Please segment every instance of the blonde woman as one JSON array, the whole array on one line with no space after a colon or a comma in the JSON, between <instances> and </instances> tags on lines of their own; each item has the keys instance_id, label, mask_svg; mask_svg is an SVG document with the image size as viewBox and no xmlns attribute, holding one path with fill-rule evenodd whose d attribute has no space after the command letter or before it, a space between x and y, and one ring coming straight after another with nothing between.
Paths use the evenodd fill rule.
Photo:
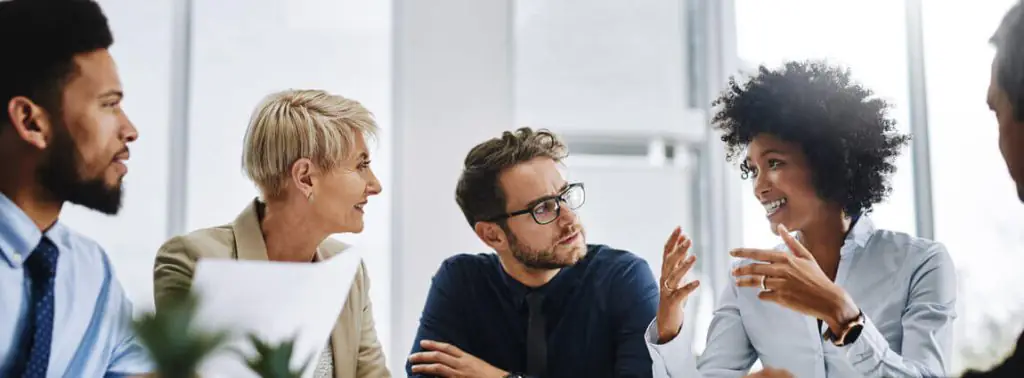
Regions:
<instances>
[{"instance_id":1,"label":"blonde woman","mask_svg":"<svg viewBox=\"0 0 1024 378\"><path fill-rule=\"evenodd\" d=\"M166 306L167 301L188 292L196 262L200 257L297 262L316 262L342 252L345 245L328 237L336 233L357 233L362 231L364 208L369 197L380 193L381 186L371 169L365 138L375 136L377 127L372 115L358 102L317 90L289 90L270 95L257 108L253 114L244 139L243 166L245 173L258 187L261 195L242 211L233 222L222 226L200 230L168 240L158 251L154 269L154 288L157 311ZM316 377L386 377L390 375L375 331L369 294L369 279L361 266L327 346L316 367Z\"/></svg>"}]
</instances>

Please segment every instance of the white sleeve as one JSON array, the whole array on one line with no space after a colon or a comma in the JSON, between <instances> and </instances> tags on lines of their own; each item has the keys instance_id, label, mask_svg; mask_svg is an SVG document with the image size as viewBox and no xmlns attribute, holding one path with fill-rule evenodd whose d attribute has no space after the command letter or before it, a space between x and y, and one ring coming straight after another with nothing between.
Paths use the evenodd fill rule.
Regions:
<instances>
[{"instance_id":1,"label":"white sleeve","mask_svg":"<svg viewBox=\"0 0 1024 378\"><path fill-rule=\"evenodd\" d=\"M757 354L749 340L742 322L738 305L737 288L733 281L721 293L718 307L714 313L707 337L707 347L700 357L696 357L692 349L693 342L692 337L681 335L663 344L658 344L656 319L650 324L645 335L646 342L652 361L653 376L657 378L681 377L730 378L745 376L757 358Z\"/></svg>"},{"instance_id":2,"label":"white sleeve","mask_svg":"<svg viewBox=\"0 0 1024 378\"><path fill-rule=\"evenodd\" d=\"M871 319L867 317L862 333L854 343L843 347L827 346L839 349L857 371L867 376L910 377L949 376L952 362L953 321L956 317L956 272L952 261L942 244L935 243L932 254L919 265L912 274L908 303L902 318L903 333L902 344L902 355L894 352L885 338L875 326Z\"/></svg>"}]
</instances>

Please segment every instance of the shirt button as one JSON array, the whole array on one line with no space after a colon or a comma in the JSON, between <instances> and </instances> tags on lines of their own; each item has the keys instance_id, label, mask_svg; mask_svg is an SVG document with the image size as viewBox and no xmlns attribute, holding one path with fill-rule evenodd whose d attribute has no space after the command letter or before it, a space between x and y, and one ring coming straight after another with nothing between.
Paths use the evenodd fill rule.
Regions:
<instances>
[{"instance_id":1,"label":"shirt button","mask_svg":"<svg viewBox=\"0 0 1024 378\"><path fill-rule=\"evenodd\" d=\"M22 258L20 254L16 253L14 254L13 255L13 262L16 264L21 264L22 260Z\"/></svg>"}]
</instances>

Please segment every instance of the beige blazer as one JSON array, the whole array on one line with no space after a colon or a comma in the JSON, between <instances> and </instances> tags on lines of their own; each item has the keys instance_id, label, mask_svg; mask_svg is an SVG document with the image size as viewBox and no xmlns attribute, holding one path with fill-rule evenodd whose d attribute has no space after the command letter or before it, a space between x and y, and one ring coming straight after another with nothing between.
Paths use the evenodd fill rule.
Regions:
<instances>
[{"instance_id":1,"label":"beige blazer","mask_svg":"<svg viewBox=\"0 0 1024 378\"><path fill-rule=\"evenodd\" d=\"M170 239L161 246L156 256L154 270L154 292L157 311L171 298L188 293L196 262L199 258L216 258L250 260L268 260L267 251L259 223L256 206L263 206L254 200L231 224L200 230ZM331 335L333 352L334 376L338 378L360 377L365 378L390 377L381 346L376 335L371 303L368 292L370 283L365 267L361 264L356 274L344 308L340 315ZM346 247L344 243L328 238L320 246L321 258L328 258L343 251Z\"/></svg>"}]
</instances>

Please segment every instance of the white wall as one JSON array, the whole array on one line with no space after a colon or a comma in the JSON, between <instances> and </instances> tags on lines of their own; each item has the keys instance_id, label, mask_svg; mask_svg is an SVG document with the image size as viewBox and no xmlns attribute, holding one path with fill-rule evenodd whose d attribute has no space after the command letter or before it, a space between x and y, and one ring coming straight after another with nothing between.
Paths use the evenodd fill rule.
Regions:
<instances>
[{"instance_id":1,"label":"white wall","mask_svg":"<svg viewBox=\"0 0 1024 378\"><path fill-rule=\"evenodd\" d=\"M580 130L584 132L637 130L677 131L681 128L705 128L704 124L687 124L687 93L684 14L682 1L643 0L626 2L615 0L515 0L515 27L516 117L518 124Z\"/></svg>"},{"instance_id":2,"label":"white wall","mask_svg":"<svg viewBox=\"0 0 1024 378\"><path fill-rule=\"evenodd\" d=\"M455 186L465 155L472 146L513 127L511 63L511 0L486 1L470 0L395 0L394 81L396 137L394 141L395 156L393 228L394 339L395 344L388 349L390 364L396 377L404 375L404 364L410 350L432 275L444 259L458 253L487 251L466 223L454 199Z\"/></svg>"}]
</instances>

